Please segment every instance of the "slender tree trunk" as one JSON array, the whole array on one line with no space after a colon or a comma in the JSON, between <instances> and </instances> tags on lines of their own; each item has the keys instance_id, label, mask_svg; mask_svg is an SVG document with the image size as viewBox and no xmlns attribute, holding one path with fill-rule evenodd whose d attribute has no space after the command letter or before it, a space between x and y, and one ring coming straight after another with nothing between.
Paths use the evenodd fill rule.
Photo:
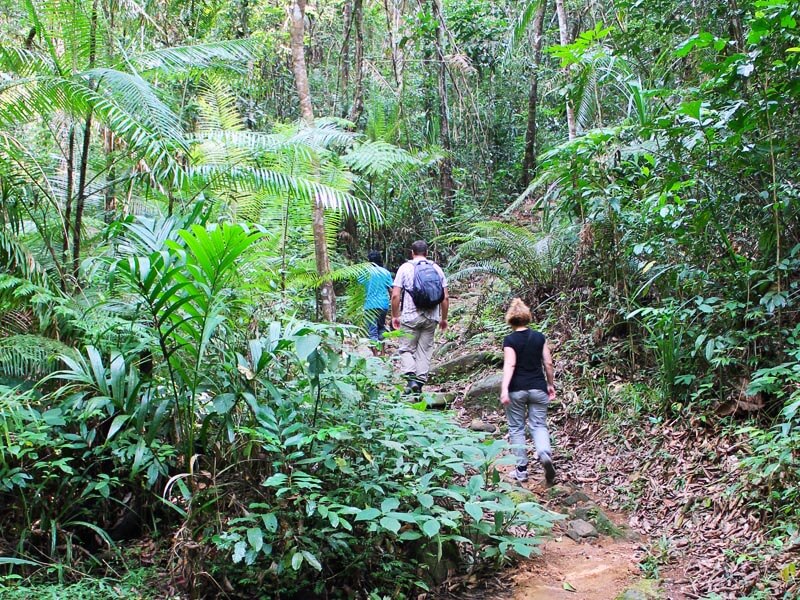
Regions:
<instances>
[{"instance_id":1,"label":"slender tree trunk","mask_svg":"<svg viewBox=\"0 0 800 600\"><path fill-rule=\"evenodd\" d=\"M69 270L70 248L70 238L72 212L74 180L74 167L75 137L74 124L71 123L68 136L68 144L66 162L66 181L65 204L63 223L62 256L64 277L62 277L61 285L62 291L67 291L67 287L66 274Z\"/></svg>"},{"instance_id":2,"label":"slender tree trunk","mask_svg":"<svg viewBox=\"0 0 800 600\"><path fill-rule=\"evenodd\" d=\"M87 174L91 138L92 118L92 110L90 106L85 120L82 144L80 169L75 210L75 216L73 232L73 246L72 250L73 256L73 276L77 283L80 260L82 220L84 211L86 196ZM98 0L93 0L91 16L89 47L89 69L94 68L96 57L98 10Z\"/></svg>"},{"instance_id":3,"label":"slender tree trunk","mask_svg":"<svg viewBox=\"0 0 800 600\"><path fill-rule=\"evenodd\" d=\"M355 123L358 121L363 111L363 48L364 44L363 33L363 0L353 0L353 22L355 30L355 86L353 100L348 117L349 120Z\"/></svg>"},{"instance_id":4,"label":"slender tree trunk","mask_svg":"<svg viewBox=\"0 0 800 600\"><path fill-rule=\"evenodd\" d=\"M739 52L743 52L745 47L744 38L744 32L739 8L736 0L728 0L727 2L729 15L729 27L731 35L736 42L736 50Z\"/></svg>"},{"instance_id":5,"label":"slender tree trunk","mask_svg":"<svg viewBox=\"0 0 800 600\"><path fill-rule=\"evenodd\" d=\"M443 50L444 44L443 27L441 11L437 0L431 0L432 15L436 24L436 45L438 68L438 80L437 84L439 105L440 142L445 155L440 164L440 187L442 198L444 214L448 217L454 217L454 192L455 186L452 176L452 150L448 109L447 80L447 68Z\"/></svg>"},{"instance_id":6,"label":"slender tree trunk","mask_svg":"<svg viewBox=\"0 0 800 600\"><path fill-rule=\"evenodd\" d=\"M393 77L398 90L398 96L402 98L403 84L403 72L404 56L403 51L399 44L400 32L400 28L402 20L402 3L398 6L398 0L384 0L384 8L386 13L387 25L387 30L391 55Z\"/></svg>"},{"instance_id":7,"label":"slender tree trunk","mask_svg":"<svg viewBox=\"0 0 800 600\"><path fill-rule=\"evenodd\" d=\"M235 37L239 39L245 38L249 36L249 12L250 14L249 0L240 0L238 20L235 33Z\"/></svg>"},{"instance_id":8,"label":"slender tree trunk","mask_svg":"<svg viewBox=\"0 0 800 600\"><path fill-rule=\"evenodd\" d=\"M534 63L529 94L527 127L526 131L525 148L523 163L523 185L527 188L535 174L537 155L536 139L537 135L538 82L539 71L541 64L543 37L543 26L547 0L540 0L533 22L533 33L534 39L533 44L534 54L533 59Z\"/></svg>"},{"instance_id":9,"label":"slender tree trunk","mask_svg":"<svg viewBox=\"0 0 800 600\"><path fill-rule=\"evenodd\" d=\"M113 132L109 129L105 128L103 133L104 151L106 155L107 175L107 183L104 196L104 219L106 223L111 223L114 219L117 207L116 186L114 182L116 175L116 171L114 159L114 153L116 142Z\"/></svg>"},{"instance_id":10,"label":"slender tree trunk","mask_svg":"<svg viewBox=\"0 0 800 600\"><path fill-rule=\"evenodd\" d=\"M305 14L306 0L293 0L291 8L291 48L294 77L299 100L302 119L311 128L314 124L314 117L304 52ZM315 248L315 254L317 273L323 280L319 291L321 314L323 319L330 322L334 322L336 318L335 294L332 282L329 278L330 270L330 264L325 233L324 209L316 198L312 198L312 225Z\"/></svg>"},{"instance_id":11,"label":"slender tree trunk","mask_svg":"<svg viewBox=\"0 0 800 600\"><path fill-rule=\"evenodd\" d=\"M342 103L342 117L346 116L347 102L347 97L349 85L349 81L350 67L349 63L350 47L350 39L353 21L353 7L350 2L346 2L343 11L344 24L343 39L339 60L340 64L340 95Z\"/></svg>"},{"instance_id":12,"label":"slender tree trunk","mask_svg":"<svg viewBox=\"0 0 800 600\"><path fill-rule=\"evenodd\" d=\"M73 276L77 283L80 259L82 220L85 206L87 174L92 122L92 114L91 109L87 115L84 127L78 185L75 209L75 217L73 230L72 263Z\"/></svg>"},{"instance_id":13,"label":"slender tree trunk","mask_svg":"<svg viewBox=\"0 0 800 600\"><path fill-rule=\"evenodd\" d=\"M559 24L560 44L566 47L570 42L569 37L567 16L564 3L564 0L555 0L556 10ZM569 140L574 140L577 134L577 129L574 108L572 104L572 100L567 98L566 109L568 132ZM568 67L565 74L569 80L569 71Z\"/></svg>"}]
</instances>

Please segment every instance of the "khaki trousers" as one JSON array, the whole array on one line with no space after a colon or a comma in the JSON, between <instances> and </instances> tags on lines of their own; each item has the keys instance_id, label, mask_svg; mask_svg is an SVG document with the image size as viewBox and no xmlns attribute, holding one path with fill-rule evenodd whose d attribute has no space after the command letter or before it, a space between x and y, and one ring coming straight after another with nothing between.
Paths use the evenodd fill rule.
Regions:
<instances>
[{"instance_id":1,"label":"khaki trousers","mask_svg":"<svg viewBox=\"0 0 800 600\"><path fill-rule=\"evenodd\" d=\"M400 358L400 366L402 374L423 383L427 381L429 371L435 331L438 323L422 315L418 315L409 321L401 322L401 330L404 335L400 339L398 350Z\"/></svg>"}]
</instances>

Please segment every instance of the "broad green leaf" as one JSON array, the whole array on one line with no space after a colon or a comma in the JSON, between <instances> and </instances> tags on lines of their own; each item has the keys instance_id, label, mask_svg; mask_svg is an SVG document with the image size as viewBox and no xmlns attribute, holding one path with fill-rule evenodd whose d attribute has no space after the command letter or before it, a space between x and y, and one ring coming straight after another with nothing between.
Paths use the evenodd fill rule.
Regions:
<instances>
[{"instance_id":1,"label":"broad green leaf","mask_svg":"<svg viewBox=\"0 0 800 600\"><path fill-rule=\"evenodd\" d=\"M247 538L250 545L256 552L260 551L263 546L263 533L261 529L257 527L247 528Z\"/></svg>"},{"instance_id":2,"label":"broad green leaf","mask_svg":"<svg viewBox=\"0 0 800 600\"><path fill-rule=\"evenodd\" d=\"M434 498L429 494L424 493L418 495L417 498L421 506L428 509L432 508L434 504Z\"/></svg>"},{"instance_id":3,"label":"broad green leaf","mask_svg":"<svg viewBox=\"0 0 800 600\"><path fill-rule=\"evenodd\" d=\"M304 550L302 554L306 562L312 566L312 567L318 571L322 571L322 566L321 564L314 554Z\"/></svg>"},{"instance_id":4,"label":"broad green leaf","mask_svg":"<svg viewBox=\"0 0 800 600\"><path fill-rule=\"evenodd\" d=\"M440 530L440 524L438 520L434 519L429 519L423 523L421 530L430 538L438 534Z\"/></svg>"},{"instance_id":5,"label":"broad green leaf","mask_svg":"<svg viewBox=\"0 0 800 600\"><path fill-rule=\"evenodd\" d=\"M467 502L464 506L465 510L470 517L477 522L483 520L483 511L481 507L476 504L471 502Z\"/></svg>"},{"instance_id":6,"label":"broad green leaf","mask_svg":"<svg viewBox=\"0 0 800 600\"><path fill-rule=\"evenodd\" d=\"M364 521L373 520L379 516L382 512L377 509L373 507L369 507L362 510L355 516L355 521Z\"/></svg>"},{"instance_id":7,"label":"broad green leaf","mask_svg":"<svg viewBox=\"0 0 800 600\"><path fill-rule=\"evenodd\" d=\"M380 507L382 512L385 513L395 510L400 506L400 502L397 498L393 498L385 498L382 502Z\"/></svg>"},{"instance_id":8,"label":"broad green leaf","mask_svg":"<svg viewBox=\"0 0 800 600\"><path fill-rule=\"evenodd\" d=\"M380 521L380 525L384 528L396 534L400 530L401 524L397 519L390 517L383 516Z\"/></svg>"}]
</instances>

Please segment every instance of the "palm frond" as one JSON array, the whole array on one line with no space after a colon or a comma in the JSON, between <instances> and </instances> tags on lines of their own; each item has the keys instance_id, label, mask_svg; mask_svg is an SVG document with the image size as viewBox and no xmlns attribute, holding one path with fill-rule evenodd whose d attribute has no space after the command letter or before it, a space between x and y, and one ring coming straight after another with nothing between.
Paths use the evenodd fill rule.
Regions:
<instances>
[{"instance_id":1,"label":"palm frond","mask_svg":"<svg viewBox=\"0 0 800 600\"><path fill-rule=\"evenodd\" d=\"M36 381L61 368L60 357L74 355L74 350L63 343L53 339L36 335L29 335L25 334L0 338L0 376Z\"/></svg>"},{"instance_id":2,"label":"palm frond","mask_svg":"<svg viewBox=\"0 0 800 600\"><path fill-rule=\"evenodd\" d=\"M201 89L197 102L199 111L198 121L200 130L204 132L221 131L228 133L237 133L245 129L243 121L236 106L236 100L228 85L218 77L209 77Z\"/></svg>"},{"instance_id":3,"label":"palm frond","mask_svg":"<svg viewBox=\"0 0 800 600\"><path fill-rule=\"evenodd\" d=\"M529 29L538 8L543 0L526 0L522 9L517 15L512 24L511 34L507 45L506 54L508 60L518 48Z\"/></svg>"},{"instance_id":4,"label":"palm frond","mask_svg":"<svg viewBox=\"0 0 800 600\"><path fill-rule=\"evenodd\" d=\"M191 71L216 67L234 68L239 67L254 59L257 49L257 41L252 39L242 39L172 47L145 52L129 57L128 61L137 69L142 72L158 71L164 75L173 76Z\"/></svg>"},{"instance_id":5,"label":"palm frond","mask_svg":"<svg viewBox=\"0 0 800 600\"><path fill-rule=\"evenodd\" d=\"M37 75L52 75L56 73L56 66L50 57L37 51L23 48L8 46L4 44L0 44L0 72L12 73L18 77L29 77Z\"/></svg>"},{"instance_id":6,"label":"palm frond","mask_svg":"<svg viewBox=\"0 0 800 600\"><path fill-rule=\"evenodd\" d=\"M291 194L294 198L315 201L328 210L345 212L372 222L380 222L380 211L371 201L360 199L345 191L326 185L308 177L290 175L283 171L258 167L215 165L199 165L191 168L191 175L206 182L213 182L217 185L226 186L235 186L239 189L253 192L262 189L276 195Z\"/></svg>"},{"instance_id":7,"label":"palm frond","mask_svg":"<svg viewBox=\"0 0 800 600\"><path fill-rule=\"evenodd\" d=\"M48 278L45 270L26 246L15 236L9 231L0 227L0 264L6 272L18 273L23 277L27 279L41 284Z\"/></svg>"},{"instance_id":8,"label":"palm frond","mask_svg":"<svg viewBox=\"0 0 800 600\"><path fill-rule=\"evenodd\" d=\"M358 138L358 134L344 130L338 122L333 122L329 120L319 120L314 127L302 126L289 140L305 144L316 149L344 148L349 146Z\"/></svg>"},{"instance_id":9,"label":"palm frond","mask_svg":"<svg viewBox=\"0 0 800 600\"><path fill-rule=\"evenodd\" d=\"M107 68L96 68L83 73L84 78L96 82L99 92L112 99L130 115L136 115L139 127L146 128L148 132L165 140L165 142L176 148L186 149L186 143L178 117L157 95L152 85L137 75Z\"/></svg>"},{"instance_id":10,"label":"palm frond","mask_svg":"<svg viewBox=\"0 0 800 600\"><path fill-rule=\"evenodd\" d=\"M396 146L380 140L363 142L353 147L348 153L343 156L342 160L356 172L369 176L384 175L401 166L420 165L419 161L407 151Z\"/></svg>"}]
</instances>

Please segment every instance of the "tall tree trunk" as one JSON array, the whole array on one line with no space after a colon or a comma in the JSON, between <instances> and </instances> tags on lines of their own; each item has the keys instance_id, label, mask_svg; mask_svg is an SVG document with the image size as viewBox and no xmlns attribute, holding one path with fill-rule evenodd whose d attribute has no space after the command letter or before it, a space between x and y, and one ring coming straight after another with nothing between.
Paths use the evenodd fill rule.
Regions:
<instances>
[{"instance_id":1,"label":"tall tree trunk","mask_svg":"<svg viewBox=\"0 0 800 600\"><path fill-rule=\"evenodd\" d=\"M555 0L556 10L559 24L560 44L565 47L570 44L567 17L564 2L564 0ZM577 132L576 120L572 100L568 97L566 105L566 111L569 141L575 139ZM568 80L569 78L569 68L564 71Z\"/></svg>"},{"instance_id":2,"label":"tall tree trunk","mask_svg":"<svg viewBox=\"0 0 800 600\"><path fill-rule=\"evenodd\" d=\"M87 114L84 127L77 194L75 209L75 218L73 232L73 246L72 250L73 256L73 276L77 284L80 260L82 220L85 206L87 179L87 173L89 157L93 111L90 106ZM91 16L89 46L89 69L94 68L96 57L98 10L98 0L93 0Z\"/></svg>"},{"instance_id":3,"label":"tall tree trunk","mask_svg":"<svg viewBox=\"0 0 800 600\"><path fill-rule=\"evenodd\" d=\"M295 83L298 95L302 118L309 127L314 127L314 117L304 52L305 14L306 0L293 0L291 8L291 24L290 31L292 60ZM325 228L324 209L316 198L312 198L312 224L317 272L323 280L319 290L321 314L323 319L330 322L334 322L336 318L335 294L332 282L329 278L330 272L330 264L325 234Z\"/></svg>"},{"instance_id":4,"label":"tall tree trunk","mask_svg":"<svg viewBox=\"0 0 800 600\"><path fill-rule=\"evenodd\" d=\"M523 184L527 189L535 173L537 154L536 140L537 134L538 83L538 78L542 55L543 29L544 17L548 0L540 0L533 22L533 36L534 62L529 93L528 114L523 165Z\"/></svg>"},{"instance_id":5,"label":"tall tree trunk","mask_svg":"<svg viewBox=\"0 0 800 600\"><path fill-rule=\"evenodd\" d=\"M74 175L75 135L74 124L70 124L68 139L68 145L66 159L66 180L65 207L63 221L63 235L62 244L63 276L61 282L62 291L67 291L67 273L69 272L70 248L70 239L72 211L74 182Z\"/></svg>"},{"instance_id":6,"label":"tall tree trunk","mask_svg":"<svg viewBox=\"0 0 800 600\"><path fill-rule=\"evenodd\" d=\"M736 0L728 0L729 28L731 35L736 42L736 50L739 52L743 52L745 47L744 38L744 32L739 8Z\"/></svg>"},{"instance_id":7,"label":"tall tree trunk","mask_svg":"<svg viewBox=\"0 0 800 600\"><path fill-rule=\"evenodd\" d=\"M353 7L350 2L346 2L343 9L343 17L344 21L343 34L343 40L339 57L340 71L340 94L338 95L342 100L342 117L346 116L350 68L349 62L350 48L350 42L353 20Z\"/></svg>"},{"instance_id":8,"label":"tall tree trunk","mask_svg":"<svg viewBox=\"0 0 800 600\"><path fill-rule=\"evenodd\" d=\"M105 128L103 134L104 151L106 155L107 179L104 196L104 219L106 223L111 223L114 219L117 207L116 186L115 182L116 174L115 160L114 152L116 144L116 139L111 129Z\"/></svg>"},{"instance_id":9,"label":"tall tree trunk","mask_svg":"<svg viewBox=\"0 0 800 600\"><path fill-rule=\"evenodd\" d=\"M387 24L387 30L391 52L392 70L395 83L398 89L398 97L402 98L403 84L404 55L403 50L400 46L400 29L402 21L402 17L404 0L384 0L384 6L386 14Z\"/></svg>"},{"instance_id":10,"label":"tall tree trunk","mask_svg":"<svg viewBox=\"0 0 800 600\"><path fill-rule=\"evenodd\" d=\"M249 12L250 14L249 0L240 0L239 7L238 22L236 26L235 37L239 39L245 38L249 36Z\"/></svg>"},{"instance_id":11,"label":"tall tree trunk","mask_svg":"<svg viewBox=\"0 0 800 600\"><path fill-rule=\"evenodd\" d=\"M363 0L353 0L353 22L355 30L355 86L353 98L348 118L352 122L357 123L363 111L363 48L364 44L363 33Z\"/></svg>"},{"instance_id":12,"label":"tall tree trunk","mask_svg":"<svg viewBox=\"0 0 800 600\"><path fill-rule=\"evenodd\" d=\"M439 104L440 143L444 152L444 156L440 164L440 188L442 197L444 214L448 217L454 216L454 190L455 186L452 176L452 150L448 109L447 82L447 66L445 61L444 52L443 20L438 0L431 0L432 15L436 24L436 45L438 68L438 80L437 84Z\"/></svg>"}]
</instances>

